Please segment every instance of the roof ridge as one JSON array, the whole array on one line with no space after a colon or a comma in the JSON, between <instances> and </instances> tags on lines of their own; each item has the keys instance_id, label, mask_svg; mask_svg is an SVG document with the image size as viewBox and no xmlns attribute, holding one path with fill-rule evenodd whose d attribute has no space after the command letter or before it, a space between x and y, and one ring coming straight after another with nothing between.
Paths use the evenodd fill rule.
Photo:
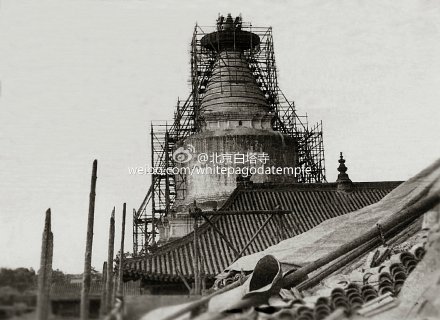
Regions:
<instances>
[{"instance_id":1,"label":"roof ridge","mask_svg":"<svg viewBox=\"0 0 440 320\"><path fill-rule=\"evenodd\" d=\"M337 192L338 182L324 183L270 183L264 182L262 183L253 183L251 187L237 189L241 192L253 192L265 190L277 191L281 189L288 191L294 191L309 190L318 191L331 189L331 191ZM353 182L353 184L356 189L387 188L391 186L395 187L399 185L405 181L367 181L365 182Z\"/></svg>"}]
</instances>

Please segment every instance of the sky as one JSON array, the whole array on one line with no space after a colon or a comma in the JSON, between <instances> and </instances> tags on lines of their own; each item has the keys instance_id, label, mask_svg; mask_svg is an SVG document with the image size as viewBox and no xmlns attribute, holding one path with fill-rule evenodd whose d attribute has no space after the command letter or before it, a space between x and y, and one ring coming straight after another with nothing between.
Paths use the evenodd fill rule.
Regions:
<instances>
[{"instance_id":1,"label":"sky","mask_svg":"<svg viewBox=\"0 0 440 320\"><path fill-rule=\"evenodd\" d=\"M311 122L322 120L328 181L336 180L339 152L344 151L348 173L353 181L406 180L438 158L440 147L439 125L440 117L440 2L425 0L378 0L224 1L74 0L1 0L0 8L0 267L38 267L45 210L51 207L54 238L54 267L69 273L81 273L83 266L92 159L98 159L98 173L92 265L99 270L106 257L108 222L112 209L116 207L117 245L119 241L122 204L127 202L128 212L126 249L132 250L132 210L140 205L149 185L149 176L128 174L128 167L149 164L149 126L151 121L171 119L177 98L185 99L189 94L190 42L195 22L202 26L213 25L219 13L237 15L241 13L244 21L250 21L256 26L272 26L279 84L285 95L296 104L299 113L307 113Z\"/></svg>"}]
</instances>

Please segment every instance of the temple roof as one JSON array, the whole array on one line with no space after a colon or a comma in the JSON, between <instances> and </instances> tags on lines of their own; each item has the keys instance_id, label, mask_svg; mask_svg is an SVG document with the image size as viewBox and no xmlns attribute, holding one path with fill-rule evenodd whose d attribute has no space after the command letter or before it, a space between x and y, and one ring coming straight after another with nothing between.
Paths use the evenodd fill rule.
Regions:
<instances>
[{"instance_id":1,"label":"temple roof","mask_svg":"<svg viewBox=\"0 0 440 320\"><path fill-rule=\"evenodd\" d=\"M261 184L243 183L237 187L219 211L232 211L227 215L215 215L209 218L215 228L206 222L199 226L197 233L200 242L200 254L202 261L202 268L207 278L212 278L221 272L235 260L236 253L241 251L270 216L270 212L284 210L290 212L271 219L250 245L244 250L243 256L261 251L279 242L284 239L293 237L309 230L328 219L354 211L377 202L402 182L354 182L349 190L340 190L337 183L291 184ZM128 259L125 265L125 277L142 277L146 279L162 281L180 281L179 273L187 279L192 279L194 275L193 265L194 251L194 232L162 246L152 255ZM249 214L249 211L265 210L265 213ZM218 231L220 231L234 248L232 249Z\"/></svg>"}]
</instances>

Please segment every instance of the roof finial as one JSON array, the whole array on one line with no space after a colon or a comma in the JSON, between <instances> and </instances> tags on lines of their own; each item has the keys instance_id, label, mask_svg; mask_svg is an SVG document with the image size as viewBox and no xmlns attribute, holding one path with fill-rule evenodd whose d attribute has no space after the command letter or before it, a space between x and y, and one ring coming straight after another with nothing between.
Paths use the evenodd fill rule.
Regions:
<instances>
[{"instance_id":1,"label":"roof finial","mask_svg":"<svg viewBox=\"0 0 440 320\"><path fill-rule=\"evenodd\" d=\"M348 169L345 164L346 160L343 158L343 154L344 153L340 152L340 159L338 160L339 164L338 170L339 172L338 177L336 182L338 183L338 190L346 191L350 191L352 189L353 185L353 184L349 177L347 173L346 173Z\"/></svg>"},{"instance_id":2,"label":"roof finial","mask_svg":"<svg viewBox=\"0 0 440 320\"><path fill-rule=\"evenodd\" d=\"M338 162L340 163L339 168L338 166L338 171L341 173L338 175L338 179L339 179L339 175L344 174L346 173L347 169L347 167L345 165L345 159L343 158L343 154L344 153L340 152L340 158ZM348 174L347 177L348 179Z\"/></svg>"}]
</instances>

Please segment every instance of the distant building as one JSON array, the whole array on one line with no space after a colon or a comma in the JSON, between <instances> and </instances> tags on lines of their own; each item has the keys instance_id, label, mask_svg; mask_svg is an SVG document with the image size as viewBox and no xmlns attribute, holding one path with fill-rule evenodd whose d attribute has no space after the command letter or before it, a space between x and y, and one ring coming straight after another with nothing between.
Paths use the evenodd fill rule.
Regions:
<instances>
[{"instance_id":1,"label":"distant building","mask_svg":"<svg viewBox=\"0 0 440 320\"><path fill-rule=\"evenodd\" d=\"M81 284L82 282L82 274L75 274L73 275L69 275L69 283L72 284Z\"/></svg>"}]
</instances>

